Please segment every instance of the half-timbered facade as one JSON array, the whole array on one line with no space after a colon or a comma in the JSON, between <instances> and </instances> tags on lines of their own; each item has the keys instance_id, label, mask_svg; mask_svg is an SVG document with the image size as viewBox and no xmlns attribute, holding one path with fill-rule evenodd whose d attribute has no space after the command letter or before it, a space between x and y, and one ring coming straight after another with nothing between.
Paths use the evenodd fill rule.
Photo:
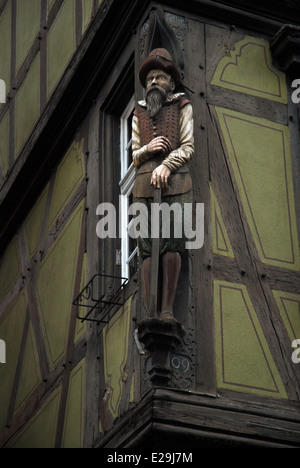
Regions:
<instances>
[{"instance_id":1,"label":"half-timbered facade","mask_svg":"<svg viewBox=\"0 0 300 468\"><path fill-rule=\"evenodd\" d=\"M300 126L299 122L300 80L300 5L298 0L185 0L141 1L137 0L0 0L0 280L0 447L190 448L195 447L300 447ZM131 123L134 107L144 94L137 75L140 64L154 47L167 47L182 72L184 89L194 108L195 156L189 164L193 182L194 205L204 203L204 242L202 247L185 251L175 304L175 315L182 327L166 352L159 348L171 334L169 328L155 330L155 353L149 344L152 338L144 327L146 312L140 273L141 262L134 240L129 236L131 193L135 174L131 153ZM115 210L115 232L108 237L99 236L99 224L112 206ZM163 353L168 382L153 374L155 359L160 366Z\"/></svg>"}]
</instances>

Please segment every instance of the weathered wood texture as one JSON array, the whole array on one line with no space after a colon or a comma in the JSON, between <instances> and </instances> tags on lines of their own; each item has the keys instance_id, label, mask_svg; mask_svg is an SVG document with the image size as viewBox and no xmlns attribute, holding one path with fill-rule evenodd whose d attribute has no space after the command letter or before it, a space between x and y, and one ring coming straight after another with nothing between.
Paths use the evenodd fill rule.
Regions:
<instances>
[{"instance_id":1,"label":"weathered wood texture","mask_svg":"<svg viewBox=\"0 0 300 468\"><path fill-rule=\"evenodd\" d=\"M79 45L80 12L77 18L77 52L47 109L45 91L41 89L41 107L45 111L25 149L0 192L1 212L1 250L5 246L28 211L49 176L49 171L61 156L84 115L90 112L86 129L88 133L87 158L87 176L61 214L46 238L46 226L54 184L54 175L50 183L37 257L31 260L27 257L23 228L17 233L24 276L19 278L0 306L0 316L25 285L28 299L28 308L21 343L21 358L17 367L5 431L1 435L0 444L4 446L42 406L58 385L63 387L55 446L61 445L70 372L86 356L84 447L131 447L145 444L145 436L154 441L154 434L173 434L180 438L185 433L198 442L210 438L252 446L298 446L300 435L299 398L300 367L292 365L290 342L271 289L299 293L299 273L262 264L252 237L229 161L215 109L220 106L243 112L246 108L249 115L263 117L277 123L290 125L293 144L293 160L295 195L299 190L299 111L289 102L288 106L234 91L225 90L210 84L216 65L224 52L220 43L226 39L227 51L245 35L241 26L251 27L262 34L276 31L283 21L278 15L278 0L272 19L262 18L257 11L265 11L266 0L261 9L257 9L259 2L242 11L237 8L237 2L187 1L185 14L179 1L165 1L163 6L187 16L187 41L185 50L187 67L185 84L195 92L190 96L194 109L196 154L190 165L194 184L194 201L205 205L205 239L203 248L189 253L188 317L185 322L195 331L196 365L194 388L188 392L156 388L146 393L144 383L144 358L138 355L132 336L136 324L144 315L142 291L137 274L126 290L126 297L133 296L132 302L128 356L126 366L127 374L120 405L120 419L114 424L108 409L100 327L88 325L85 337L74 345L75 312L73 307L68 338L67 353L51 372L34 288L40 263L59 235L76 206L86 196L87 219L82 228L75 289L79 292L83 253L87 250L87 279L98 272L115 273L115 241L101 245L96 236L96 206L102 201L118 203L118 151L115 142L122 103L131 97L131 85L127 88L124 82L132 78L132 69L138 70L138 59L133 65L133 55L139 57L134 28L146 8L153 4L136 1L123 3L121 10L116 10L116 2L106 2L107 10L98 13L83 42ZM213 279L226 280L246 286L271 353L291 401L282 401L221 391L217 394L213 313ZM33 327L43 382L32 394L23 410L13 416L26 341L30 321ZM234 253L234 259L212 254L212 231L210 181L213 185ZM57 0L48 19L50 25L62 1ZM131 382L134 375L135 403L130 403ZM36 40L27 60L32 61L38 49ZM26 74L25 65L20 71L18 87ZM241 29L229 28L230 20L236 20ZM296 211L299 222L300 204L296 197ZM205 23L205 15L213 19L214 25ZM11 125L14 119L13 104L10 109ZM45 22L46 9L43 1L42 17ZM110 431L100 437L99 420L103 431ZM10 149L12 155L14 142L11 136ZM125 86L120 105L120 89ZM120 80L120 70L127 73ZM79 97L75 104L73 99L74 93ZM199 5L203 8L199 20ZM15 62L11 63L14 77Z\"/></svg>"},{"instance_id":2,"label":"weathered wood texture","mask_svg":"<svg viewBox=\"0 0 300 468\"><path fill-rule=\"evenodd\" d=\"M286 105L270 101L231 90L223 89L213 85L209 84L207 86L207 103L222 107L229 108L233 110L240 111L243 109L247 109L247 114L249 115L267 119L271 121L286 125L288 124L288 114Z\"/></svg>"},{"instance_id":3,"label":"weathered wood texture","mask_svg":"<svg viewBox=\"0 0 300 468\"><path fill-rule=\"evenodd\" d=\"M74 212L74 210L86 196L86 179L81 183L61 212L53 228L47 231L50 211L57 171L55 168L52 172L44 210L42 214L41 228L35 254L30 259L26 243L26 237L24 225L19 228L17 235L22 271L22 277L15 284L1 305L1 309L4 313L7 307L20 291L25 288L28 304L23 333L12 391L5 430L1 433L0 442L1 447L9 444L11 440L33 415L42 408L47 399L59 385L62 389L62 396L58 413L56 436L56 446L61 446L69 385L71 372L83 358L85 354L86 341L85 337L74 343L77 309L73 306L71 311L67 338L66 351L56 364L54 369L51 369L50 358L46 346L46 338L37 296L37 283L41 262L50 251ZM16 398L19 387L28 336L29 326L32 326L34 335L41 376L41 382L29 397L23 407L16 413ZM79 293L81 280L83 259L85 248L86 223L84 211L80 232L79 251L76 264L74 291L75 296Z\"/></svg>"},{"instance_id":4,"label":"weathered wood texture","mask_svg":"<svg viewBox=\"0 0 300 468\"><path fill-rule=\"evenodd\" d=\"M112 203L118 213L119 199L120 158L119 149L119 118L126 104L133 94L133 66L132 55L135 44L133 39L128 42L118 63L112 68L110 78L104 84L89 113L89 138L87 176L88 180L87 201L88 214L87 221L87 280L91 279L97 273L116 276L120 276L120 267L116 265L116 249L120 247L118 239L98 239L96 232L96 226L99 219L96 214L97 206L101 203ZM99 438L100 432L107 432L112 426L114 421L108 407L109 393L106 387L104 363L104 342L102 332L108 321L113 318L119 307L114 307L103 323L86 322L87 351L86 356L86 372L85 415L84 447L91 447L94 441ZM132 379L135 374L134 382L136 399L140 396L141 380L139 374L139 357L136 352L133 336L137 316L140 312L135 299L138 288L138 276L136 275L125 290L121 291L115 301L120 302L132 297L131 317L129 331L129 338L128 361L126 365L127 379L124 385L120 405L120 413L123 414L128 408L130 397ZM106 292L105 286L109 286L108 282L100 280L98 286L99 291ZM99 314L95 310L89 318L95 320L99 320Z\"/></svg>"},{"instance_id":5,"label":"weathered wood texture","mask_svg":"<svg viewBox=\"0 0 300 468\"><path fill-rule=\"evenodd\" d=\"M65 357L63 357L54 370L49 373L42 383L31 395L27 401L25 408L12 417L12 408L15 397L15 391L13 388L12 399L7 425L5 429L1 434L0 439L0 446L5 447L25 425L31 417L39 411L47 401L52 394L64 381L66 372L72 371L77 365L84 358L86 349L86 339L84 338L77 342L74 348L73 353L72 361L67 363L65 361ZM14 386L17 385L20 373L20 371L17 371Z\"/></svg>"},{"instance_id":6,"label":"weathered wood texture","mask_svg":"<svg viewBox=\"0 0 300 468\"><path fill-rule=\"evenodd\" d=\"M186 73L187 79L187 86L194 91L192 98L194 117L195 149L195 155L191 163L191 171L193 182L194 203L204 203L205 215L204 246L200 249L196 249L189 252L191 269L190 274L192 302L192 311L195 316L196 339L197 347L196 367L197 381L196 386L198 390L211 392L215 390L215 371L212 315L213 317L212 288L212 279L211 266L212 262L211 243L211 215L209 181L210 177L210 167L207 134L206 77L205 27L203 23L189 20L188 25L188 32L189 42L187 62L190 65Z\"/></svg>"},{"instance_id":7,"label":"weathered wood texture","mask_svg":"<svg viewBox=\"0 0 300 468\"><path fill-rule=\"evenodd\" d=\"M101 88L104 84L124 44L129 43L133 36L132 27L128 28L128 23L134 26L143 10L137 8L138 0L118 4L110 0L105 0L101 5L94 17L93 22L78 47L58 86L37 122L20 155L13 165L0 190L0 235L1 239L0 250L3 251L17 227L24 218L44 185L47 181L51 170L65 150L80 123L89 110ZM50 16L47 25L54 21L56 12L62 2L60 0L55 3ZM13 102L10 113L11 125L14 121ZM12 131L10 145L15 144ZM14 9L17 2L12 2ZM12 36L16 35L14 29ZM42 102L46 101L44 95ZM14 151L10 150L11 156Z\"/></svg>"},{"instance_id":8,"label":"weathered wood texture","mask_svg":"<svg viewBox=\"0 0 300 468\"><path fill-rule=\"evenodd\" d=\"M99 271L99 262L98 239L96 235L96 226L97 218L95 215L99 200L99 193L100 189L99 176L99 114L98 107L95 102L93 106L90 110L89 117L88 146L87 171L88 184L87 187L87 223L86 240L87 262L87 281L91 279L96 272ZM84 447L89 447L98 436L100 415L99 409L100 381L100 363L99 359L101 343L98 336L98 327L94 324L86 324L86 337L87 343L86 354L85 381L87 382L85 394L85 416L84 425L85 427L83 443Z\"/></svg>"},{"instance_id":9,"label":"weathered wood texture","mask_svg":"<svg viewBox=\"0 0 300 468\"><path fill-rule=\"evenodd\" d=\"M222 441L224 445L232 443L244 447L299 447L300 423L300 418L297 404L287 404L283 402L266 399L262 401L254 398L250 401L241 396L223 395L207 395L198 393L184 392L161 388L152 390L135 406L130 409L125 418L119 421L109 433L95 445L100 448L152 447L163 448L167 437L170 444L174 441L172 446L179 448L207 446L212 439L215 446Z\"/></svg>"}]
</instances>

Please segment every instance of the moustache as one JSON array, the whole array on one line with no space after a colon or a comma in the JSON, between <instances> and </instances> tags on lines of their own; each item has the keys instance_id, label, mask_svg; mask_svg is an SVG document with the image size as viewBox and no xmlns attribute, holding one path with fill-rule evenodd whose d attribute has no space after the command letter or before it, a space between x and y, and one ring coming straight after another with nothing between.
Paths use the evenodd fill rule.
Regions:
<instances>
[{"instance_id":1,"label":"moustache","mask_svg":"<svg viewBox=\"0 0 300 468\"><path fill-rule=\"evenodd\" d=\"M151 92L156 91L160 92L164 97L166 94L166 90L162 87L160 85L154 84L155 85L150 85L152 86L148 89L146 94L149 95Z\"/></svg>"}]
</instances>

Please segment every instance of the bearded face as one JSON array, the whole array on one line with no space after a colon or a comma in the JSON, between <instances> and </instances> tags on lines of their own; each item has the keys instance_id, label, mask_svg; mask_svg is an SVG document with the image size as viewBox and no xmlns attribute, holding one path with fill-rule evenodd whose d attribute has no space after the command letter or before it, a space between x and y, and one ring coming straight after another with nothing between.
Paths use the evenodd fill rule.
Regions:
<instances>
[{"instance_id":1,"label":"bearded face","mask_svg":"<svg viewBox=\"0 0 300 468\"><path fill-rule=\"evenodd\" d=\"M175 86L172 80L170 75L160 70L153 70L148 73L146 83L146 98L148 113L150 117L156 116L166 100L169 94L171 94Z\"/></svg>"},{"instance_id":2,"label":"bearded face","mask_svg":"<svg viewBox=\"0 0 300 468\"><path fill-rule=\"evenodd\" d=\"M157 85L153 85L150 90L146 93L146 99L148 111L150 117L153 117L158 114L159 111L163 105L166 99L167 95L166 90L162 87Z\"/></svg>"}]
</instances>

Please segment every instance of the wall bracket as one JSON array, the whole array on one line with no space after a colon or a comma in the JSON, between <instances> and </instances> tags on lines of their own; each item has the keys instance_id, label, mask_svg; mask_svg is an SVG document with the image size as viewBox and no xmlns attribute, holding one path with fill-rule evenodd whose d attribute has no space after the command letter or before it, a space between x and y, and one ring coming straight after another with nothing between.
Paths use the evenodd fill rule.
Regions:
<instances>
[{"instance_id":1,"label":"wall bracket","mask_svg":"<svg viewBox=\"0 0 300 468\"><path fill-rule=\"evenodd\" d=\"M95 322L99 324L108 323L108 316L112 309L117 306L120 307L124 305L125 301L125 286L128 282L127 278L101 274L95 274L82 290L72 304L77 307L77 318L82 322L86 321ZM87 312L83 315L80 315L80 311L84 310ZM92 313L95 312L92 319Z\"/></svg>"}]
</instances>

